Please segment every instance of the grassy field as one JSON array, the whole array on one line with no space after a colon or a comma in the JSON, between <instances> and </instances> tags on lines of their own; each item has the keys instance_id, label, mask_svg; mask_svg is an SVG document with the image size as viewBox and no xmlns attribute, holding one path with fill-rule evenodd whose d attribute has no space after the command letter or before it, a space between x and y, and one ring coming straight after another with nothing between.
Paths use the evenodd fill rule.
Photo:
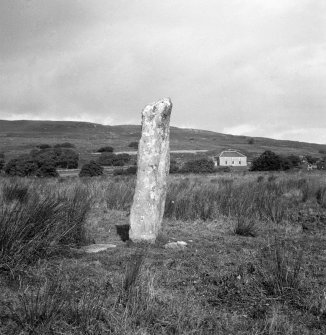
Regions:
<instances>
[{"instance_id":1,"label":"grassy field","mask_svg":"<svg viewBox=\"0 0 326 335\"><path fill-rule=\"evenodd\" d=\"M127 151L131 149L128 146L131 142L139 140L141 129L139 125L126 125L110 126L85 122L63 121L30 121L26 120L18 121L12 121L0 120L0 152L5 152L7 160L11 158L23 153L27 153L38 145L44 143L52 145L65 142L69 142L75 145L80 155L81 163L95 158L91 154L101 147L109 145L114 147L116 151ZM266 138L254 138L253 144L249 144L249 137L243 136L236 136L209 131L193 129L184 129L171 126L170 141L171 150L209 150L212 155L218 154L223 150L230 148L239 150L251 158L260 154L267 150L272 150L278 154L291 155L289 154L304 155L310 155L318 157L323 156L319 151L326 152L326 145L282 140L277 140Z\"/></svg>"},{"instance_id":2,"label":"grassy field","mask_svg":"<svg viewBox=\"0 0 326 335\"><path fill-rule=\"evenodd\" d=\"M155 245L135 245L121 241L114 226L128 224L135 181L132 177L104 177L87 179L63 178L49 180L27 179L0 179L1 216L0 221L0 334L214 334L326 334L326 173L251 173L245 172L235 174L228 173L202 176L170 176L163 230ZM94 242L99 243L114 243L118 247L95 254L85 254L78 247ZM183 240L188 244L185 250L164 249L166 242Z\"/></svg>"}]
</instances>

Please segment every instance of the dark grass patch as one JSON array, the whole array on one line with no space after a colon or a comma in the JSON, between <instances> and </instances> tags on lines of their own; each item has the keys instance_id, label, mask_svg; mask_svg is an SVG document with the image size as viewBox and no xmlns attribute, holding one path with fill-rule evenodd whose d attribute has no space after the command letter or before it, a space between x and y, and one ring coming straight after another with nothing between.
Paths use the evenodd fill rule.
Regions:
<instances>
[{"instance_id":1,"label":"dark grass patch","mask_svg":"<svg viewBox=\"0 0 326 335\"><path fill-rule=\"evenodd\" d=\"M248 218L238 217L234 229L234 233L237 235L248 237L256 237L257 235L257 228L254 220L246 219Z\"/></svg>"}]
</instances>

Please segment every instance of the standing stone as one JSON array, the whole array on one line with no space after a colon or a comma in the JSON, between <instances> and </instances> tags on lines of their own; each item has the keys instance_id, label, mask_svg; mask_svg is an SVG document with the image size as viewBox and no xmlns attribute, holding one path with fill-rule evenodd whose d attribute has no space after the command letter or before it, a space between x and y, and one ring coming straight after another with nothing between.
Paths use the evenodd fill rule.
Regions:
<instances>
[{"instance_id":1,"label":"standing stone","mask_svg":"<svg viewBox=\"0 0 326 335\"><path fill-rule=\"evenodd\" d=\"M155 242L156 238L161 227L164 212L167 184L167 178L169 171L170 162L169 147L169 135L170 131L169 126L172 107L172 103L170 99L166 98L145 107L142 112L142 133L138 150L138 164L136 188L130 215L130 230L129 235L131 240L135 242L144 241Z\"/></svg>"}]
</instances>

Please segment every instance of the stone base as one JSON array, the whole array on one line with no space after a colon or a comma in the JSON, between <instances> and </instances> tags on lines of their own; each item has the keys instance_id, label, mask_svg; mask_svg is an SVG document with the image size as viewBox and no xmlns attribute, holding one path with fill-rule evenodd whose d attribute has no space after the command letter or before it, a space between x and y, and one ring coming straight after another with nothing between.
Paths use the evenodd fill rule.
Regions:
<instances>
[{"instance_id":1,"label":"stone base","mask_svg":"<svg viewBox=\"0 0 326 335\"><path fill-rule=\"evenodd\" d=\"M147 243L154 244L156 240L156 236L155 234L152 234L148 235L137 235L137 238L132 236L130 236L131 241L134 243L143 243L143 242Z\"/></svg>"}]
</instances>

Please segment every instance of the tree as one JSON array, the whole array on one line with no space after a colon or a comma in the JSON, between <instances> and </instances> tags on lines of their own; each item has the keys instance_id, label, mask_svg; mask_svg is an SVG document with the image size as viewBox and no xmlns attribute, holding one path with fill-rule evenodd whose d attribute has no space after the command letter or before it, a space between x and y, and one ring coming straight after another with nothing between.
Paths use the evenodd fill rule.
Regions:
<instances>
[{"instance_id":1,"label":"tree","mask_svg":"<svg viewBox=\"0 0 326 335\"><path fill-rule=\"evenodd\" d=\"M73 149L67 148L55 147L57 148L49 148L37 151L33 150L30 154L32 157L38 164L40 166L46 163L51 163L56 167L69 169L78 168L79 155Z\"/></svg>"},{"instance_id":2,"label":"tree","mask_svg":"<svg viewBox=\"0 0 326 335\"><path fill-rule=\"evenodd\" d=\"M98 159L97 163L103 166L111 166L113 165L114 157L115 159L115 154L108 152L102 152Z\"/></svg>"},{"instance_id":3,"label":"tree","mask_svg":"<svg viewBox=\"0 0 326 335\"><path fill-rule=\"evenodd\" d=\"M59 151L59 156L57 166L63 168L69 169L73 169L78 168L78 165L79 157L78 153L71 149L67 148L62 148L60 152Z\"/></svg>"},{"instance_id":4,"label":"tree","mask_svg":"<svg viewBox=\"0 0 326 335\"><path fill-rule=\"evenodd\" d=\"M193 160L186 162L180 170L181 173L211 173L215 172L214 162L212 160L205 158L200 158L202 159Z\"/></svg>"},{"instance_id":5,"label":"tree","mask_svg":"<svg viewBox=\"0 0 326 335\"><path fill-rule=\"evenodd\" d=\"M105 166L123 166L130 161L130 155L126 154L121 154L115 155L117 154L107 152L103 152L98 159L98 164Z\"/></svg>"},{"instance_id":6,"label":"tree","mask_svg":"<svg viewBox=\"0 0 326 335\"><path fill-rule=\"evenodd\" d=\"M263 153L257 158L253 160L251 168L251 171L276 171L281 170L281 162L282 160L280 156L279 156L273 152L268 150Z\"/></svg>"},{"instance_id":7,"label":"tree","mask_svg":"<svg viewBox=\"0 0 326 335\"><path fill-rule=\"evenodd\" d=\"M136 175L137 173L137 166L131 166L126 169L120 168L122 169L115 169L113 172L114 176L121 175Z\"/></svg>"},{"instance_id":8,"label":"tree","mask_svg":"<svg viewBox=\"0 0 326 335\"><path fill-rule=\"evenodd\" d=\"M140 144L136 141L132 142L130 142L128 146L128 147L136 149L138 149L138 145Z\"/></svg>"},{"instance_id":9,"label":"tree","mask_svg":"<svg viewBox=\"0 0 326 335\"><path fill-rule=\"evenodd\" d=\"M320 170L326 170L326 157L324 157L324 158L318 161L317 164L317 169Z\"/></svg>"},{"instance_id":10,"label":"tree","mask_svg":"<svg viewBox=\"0 0 326 335\"><path fill-rule=\"evenodd\" d=\"M255 141L254 142L254 138L249 138L248 140L248 144L253 145Z\"/></svg>"},{"instance_id":11,"label":"tree","mask_svg":"<svg viewBox=\"0 0 326 335\"><path fill-rule=\"evenodd\" d=\"M308 155L305 157L308 163L311 164L315 164L318 160L319 159L310 155Z\"/></svg>"},{"instance_id":12,"label":"tree","mask_svg":"<svg viewBox=\"0 0 326 335\"><path fill-rule=\"evenodd\" d=\"M91 177L103 175L103 167L94 161L90 161L90 162L83 165L79 174L79 177Z\"/></svg>"},{"instance_id":13,"label":"tree","mask_svg":"<svg viewBox=\"0 0 326 335\"><path fill-rule=\"evenodd\" d=\"M169 173L171 174L180 172L179 171L179 167L176 161L175 160L171 160L170 162L170 166Z\"/></svg>"},{"instance_id":14,"label":"tree","mask_svg":"<svg viewBox=\"0 0 326 335\"><path fill-rule=\"evenodd\" d=\"M71 143L67 142L62 143L56 144L55 143L54 148L75 148L75 145Z\"/></svg>"},{"instance_id":15,"label":"tree","mask_svg":"<svg viewBox=\"0 0 326 335\"><path fill-rule=\"evenodd\" d=\"M97 152L103 153L104 152L112 153L114 150L114 148L110 146L104 146L106 147L102 147L97 150Z\"/></svg>"},{"instance_id":16,"label":"tree","mask_svg":"<svg viewBox=\"0 0 326 335\"><path fill-rule=\"evenodd\" d=\"M291 160L287 157L278 156L280 157L280 170L288 170L292 168L293 166Z\"/></svg>"},{"instance_id":17,"label":"tree","mask_svg":"<svg viewBox=\"0 0 326 335\"><path fill-rule=\"evenodd\" d=\"M300 165L301 161L300 157L296 155L290 155L286 158L291 162L292 167L298 167Z\"/></svg>"},{"instance_id":18,"label":"tree","mask_svg":"<svg viewBox=\"0 0 326 335\"><path fill-rule=\"evenodd\" d=\"M1 172L4 167L5 165L5 157L4 153L0 152L0 170Z\"/></svg>"}]
</instances>

